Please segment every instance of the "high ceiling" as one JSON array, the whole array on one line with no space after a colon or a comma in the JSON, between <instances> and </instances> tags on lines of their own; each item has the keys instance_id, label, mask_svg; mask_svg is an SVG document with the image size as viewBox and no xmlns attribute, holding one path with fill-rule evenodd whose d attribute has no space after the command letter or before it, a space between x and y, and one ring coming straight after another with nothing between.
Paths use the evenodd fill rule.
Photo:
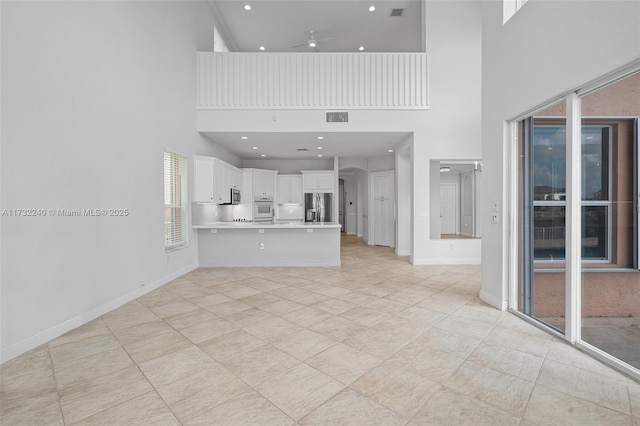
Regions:
<instances>
[{"instance_id":1,"label":"high ceiling","mask_svg":"<svg viewBox=\"0 0 640 426\"><path fill-rule=\"evenodd\" d=\"M353 0L293 0L283 1L261 0L219 0L209 2L220 32L230 51L258 52L263 45L266 52L357 52L362 45L365 52L423 52L422 9L422 0L399 0L377 1ZM322 155L324 159L336 156L350 158L368 158L391 154L387 151L408 138L408 133L365 133L339 132L321 135L313 133L208 133L207 137L244 159L268 158L273 159L312 159ZM315 31L314 37L318 42L315 48L308 46L310 31ZM390 16L393 9L402 9L402 16ZM245 10L245 5L249 5L252 10ZM318 140L317 136L324 136L324 140ZM376 10L368 11L372 5ZM296 151L305 148L309 151Z\"/></svg>"},{"instance_id":2,"label":"high ceiling","mask_svg":"<svg viewBox=\"0 0 640 426\"><path fill-rule=\"evenodd\" d=\"M257 52L260 46L264 46L266 52L306 52L316 50L305 44L309 39L309 31L315 31L315 37L318 41L317 52L356 52L361 45L368 52L423 52L422 33L422 4L420 0L394 0L382 1L348 0L333 1L329 0L295 0L283 1L261 0L223 0L209 2L230 51ZM402 10L401 16L390 16L392 10ZM244 5L249 5L252 10L246 11ZM368 11L371 6L375 7L375 11ZM300 44L304 46L291 47Z\"/></svg>"}]
</instances>

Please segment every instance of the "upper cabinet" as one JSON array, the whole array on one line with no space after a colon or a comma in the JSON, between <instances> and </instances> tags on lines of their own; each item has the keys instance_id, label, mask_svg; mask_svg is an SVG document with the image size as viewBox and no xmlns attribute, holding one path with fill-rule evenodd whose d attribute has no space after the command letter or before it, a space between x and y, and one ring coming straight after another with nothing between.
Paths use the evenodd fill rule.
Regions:
<instances>
[{"instance_id":1,"label":"upper cabinet","mask_svg":"<svg viewBox=\"0 0 640 426\"><path fill-rule=\"evenodd\" d=\"M211 203L215 202L214 197L214 159L210 157L194 156L194 202L207 202Z\"/></svg>"},{"instance_id":2,"label":"upper cabinet","mask_svg":"<svg viewBox=\"0 0 640 426\"><path fill-rule=\"evenodd\" d=\"M303 204L302 175L278 175L277 178L278 187L277 198L277 204Z\"/></svg>"},{"instance_id":3,"label":"upper cabinet","mask_svg":"<svg viewBox=\"0 0 640 426\"><path fill-rule=\"evenodd\" d=\"M219 204L231 203L231 189L242 189L242 171L235 167L217 158L202 156L194 156L194 202L205 202Z\"/></svg>"},{"instance_id":4,"label":"upper cabinet","mask_svg":"<svg viewBox=\"0 0 640 426\"><path fill-rule=\"evenodd\" d=\"M253 197L273 197L275 200L276 185L276 181L277 171L253 169L252 179L253 185Z\"/></svg>"},{"instance_id":5,"label":"upper cabinet","mask_svg":"<svg viewBox=\"0 0 640 426\"><path fill-rule=\"evenodd\" d=\"M303 179L303 188L304 192L333 192L335 187L335 175L333 171L302 171Z\"/></svg>"}]
</instances>

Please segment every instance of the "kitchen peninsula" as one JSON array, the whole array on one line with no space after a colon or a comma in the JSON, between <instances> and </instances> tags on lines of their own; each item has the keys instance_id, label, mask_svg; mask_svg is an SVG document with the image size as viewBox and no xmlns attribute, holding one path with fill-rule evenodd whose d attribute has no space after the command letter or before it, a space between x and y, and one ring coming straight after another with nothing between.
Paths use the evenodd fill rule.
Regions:
<instances>
[{"instance_id":1,"label":"kitchen peninsula","mask_svg":"<svg viewBox=\"0 0 640 426\"><path fill-rule=\"evenodd\" d=\"M218 222L192 226L198 230L199 267L247 267L258 266L262 267L307 266L340 266L340 223L308 223L296 221L295 222Z\"/></svg>"},{"instance_id":2,"label":"kitchen peninsula","mask_svg":"<svg viewBox=\"0 0 640 426\"><path fill-rule=\"evenodd\" d=\"M335 206L332 201L337 183L337 175L334 170L302 170L298 173L281 174L276 170L249 168L239 169L218 158L194 155L194 193L191 211L192 217L192 228L198 230L198 258L200 267L273 267L296 266L340 266L340 240L341 224L333 222Z\"/></svg>"}]
</instances>

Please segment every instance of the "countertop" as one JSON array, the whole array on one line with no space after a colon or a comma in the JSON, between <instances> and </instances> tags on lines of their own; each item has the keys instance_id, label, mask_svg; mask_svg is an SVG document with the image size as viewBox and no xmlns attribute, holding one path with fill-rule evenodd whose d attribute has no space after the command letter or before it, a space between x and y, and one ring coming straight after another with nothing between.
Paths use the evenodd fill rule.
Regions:
<instances>
[{"instance_id":1,"label":"countertop","mask_svg":"<svg viewBox=\"0 0 640 426\"><path fill-rule=\"evenodd\" d=\"M283 222L252 222L249 221L245 222L214 222L192 226L193 229L309 229L320 228L324 229L341 228L341 224L334 222L303 222L299 221Z\"/></svg>"}]
</instances>

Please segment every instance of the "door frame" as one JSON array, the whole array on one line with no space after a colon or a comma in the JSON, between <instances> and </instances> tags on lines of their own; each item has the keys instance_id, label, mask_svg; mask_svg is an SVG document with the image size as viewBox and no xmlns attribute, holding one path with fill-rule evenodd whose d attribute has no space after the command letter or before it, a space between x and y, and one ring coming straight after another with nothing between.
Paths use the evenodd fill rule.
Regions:
<instances>
[{"instance_id":1,"label":"door frame","mask_svg":"<svg viewBox=\"0 0 640 426\"><path fill-rule=\"evenodd\" d=\"M368 245L375 245L375 230L374 226L376 221L374 204L375 206L375 181L374 176L383 176L388 175L391 179L391 183L390 187L391 189L392 215L393 224L392 228L394 233L390 247L396 247L397 230L396 205L396 191L395 170L385 170L387 171L368 172L368 179Z\"/></svg>"},{"instance_id":2,"label":"door frame","mask_svg":"<svg viewBox=\"0 0 640 426\"><path fill-rule=\"evenodd\" d=\"M476 228L476 224L477 184L476 180L477 176L475 170L465 172L460 173L460 205L459 209L460 213L460 235L475 238L477 235ZM468 195L471 205L471 216L470 233L465 233L463 229L464 213L464 207L465 199ZM464 183L466 175L470 178L471 182L470 194L466 194Z\"/></svg>"}]
</instances>

